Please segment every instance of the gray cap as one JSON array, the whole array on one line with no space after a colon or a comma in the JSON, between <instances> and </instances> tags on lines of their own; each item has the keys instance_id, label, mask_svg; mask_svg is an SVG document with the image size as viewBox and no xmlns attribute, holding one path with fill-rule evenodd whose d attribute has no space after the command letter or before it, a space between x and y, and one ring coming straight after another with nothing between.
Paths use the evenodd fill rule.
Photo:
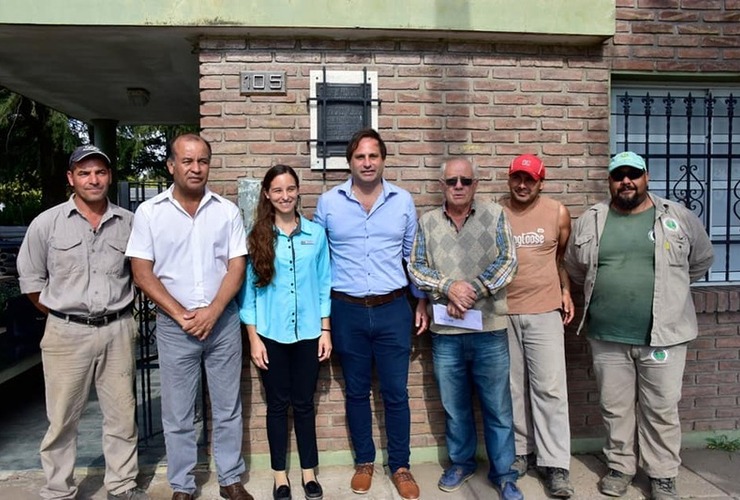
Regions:
<instances>
[{"instance_id":1,"label":"gray cap","mask_svg":"<svg viewBox=\"0 0 740 500\"><path fill-rule=\"evenodd\" d=\"M75 149L70 156L69 163L70 170L74 164L84 159L94 155L97 155L101 157L106 161L108 168L111 168L111 162L108 156L101 150L95 146L89 144L80 146Z\"/></svg>"}]
</instances>

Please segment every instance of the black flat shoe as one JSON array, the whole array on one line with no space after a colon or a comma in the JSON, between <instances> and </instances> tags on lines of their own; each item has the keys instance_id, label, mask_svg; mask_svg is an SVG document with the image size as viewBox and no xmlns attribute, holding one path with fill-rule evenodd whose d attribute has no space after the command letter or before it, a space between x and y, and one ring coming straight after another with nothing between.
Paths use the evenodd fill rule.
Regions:
<instances>
[{"instance_id":1,"label":"black flat shoe","mask_svg":"<svg viewBox=\"0 0 740 500\"><path fill-rule=\"evenodd\" d=\"M323 490L320 484L316 480L312 480L307 483L303 483L303 487L306 500L321 500L323 497Z\"/></svg>"},{"instance_id":2,"label":"black flat shoe","mask_svg":"<svg viewBox=\"0 0 740 500\"><path fill-rule=\"evenodd\" d=\"M273 500L292 500L290 485L282 485L278 487L274 484L273 489Z\"/></svg>"}]
</instances>

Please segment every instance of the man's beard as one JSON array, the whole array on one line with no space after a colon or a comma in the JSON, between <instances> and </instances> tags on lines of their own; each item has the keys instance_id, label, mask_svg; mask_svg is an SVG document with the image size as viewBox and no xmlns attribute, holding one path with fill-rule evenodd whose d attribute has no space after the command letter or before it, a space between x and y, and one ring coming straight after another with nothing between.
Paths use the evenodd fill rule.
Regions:
<instances>
[{"instance_id":1,"label":"man's beard","mask_svg":"<svg viewBox=\"0 0 740 500\"><path fill-rule=\"evenodd\" d=\"M635 189L634 195L628 198L622 197L621 194L623 192L618 192L616 196L612 197L612 202L615 206L617 208L624 211L630 211L640 205L648 194L644 193L640 196Z\"/></svg>"}]
</instances>

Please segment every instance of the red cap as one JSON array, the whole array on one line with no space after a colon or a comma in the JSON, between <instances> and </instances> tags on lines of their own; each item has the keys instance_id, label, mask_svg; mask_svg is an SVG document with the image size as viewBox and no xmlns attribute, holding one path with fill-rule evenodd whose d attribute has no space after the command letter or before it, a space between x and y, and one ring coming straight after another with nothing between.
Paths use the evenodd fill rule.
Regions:
<instances>
[{"instance_id":1,"label":"red cap","mask_svg":"<svg viewBox=\"0 0 740 500\"><path fill-rule=\"evenodd\" d=\"M511 163L509 169L509 175L510 175L516 172L524 172L528 174L536 181L538 181L545 178L545 172L546 172L544 164L536 155L526 154L516 157Z\"/></svg>"}]
</instances>

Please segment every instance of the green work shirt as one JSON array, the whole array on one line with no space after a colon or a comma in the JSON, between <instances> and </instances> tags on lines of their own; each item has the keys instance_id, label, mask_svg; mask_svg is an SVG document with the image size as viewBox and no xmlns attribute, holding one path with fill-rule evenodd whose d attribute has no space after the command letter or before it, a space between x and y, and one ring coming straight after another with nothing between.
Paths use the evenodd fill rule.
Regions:
<instances>
[{"instance_id":1,"label":"green work shirt","mask_svg":"<svg viewBox=\"0 0 740 500\"><path fill-rule=\"evenodd\" d=\"M600 243L598 258L598 268L591 301L589 305L587 321L589 336L595 339L636 345L648 345L650 332L652 325L652 309L655 274L654 264L655 250L653 227L655 219L655 207L638 214L625 215L610 209Z\"/></svg>"}]
</instances>

